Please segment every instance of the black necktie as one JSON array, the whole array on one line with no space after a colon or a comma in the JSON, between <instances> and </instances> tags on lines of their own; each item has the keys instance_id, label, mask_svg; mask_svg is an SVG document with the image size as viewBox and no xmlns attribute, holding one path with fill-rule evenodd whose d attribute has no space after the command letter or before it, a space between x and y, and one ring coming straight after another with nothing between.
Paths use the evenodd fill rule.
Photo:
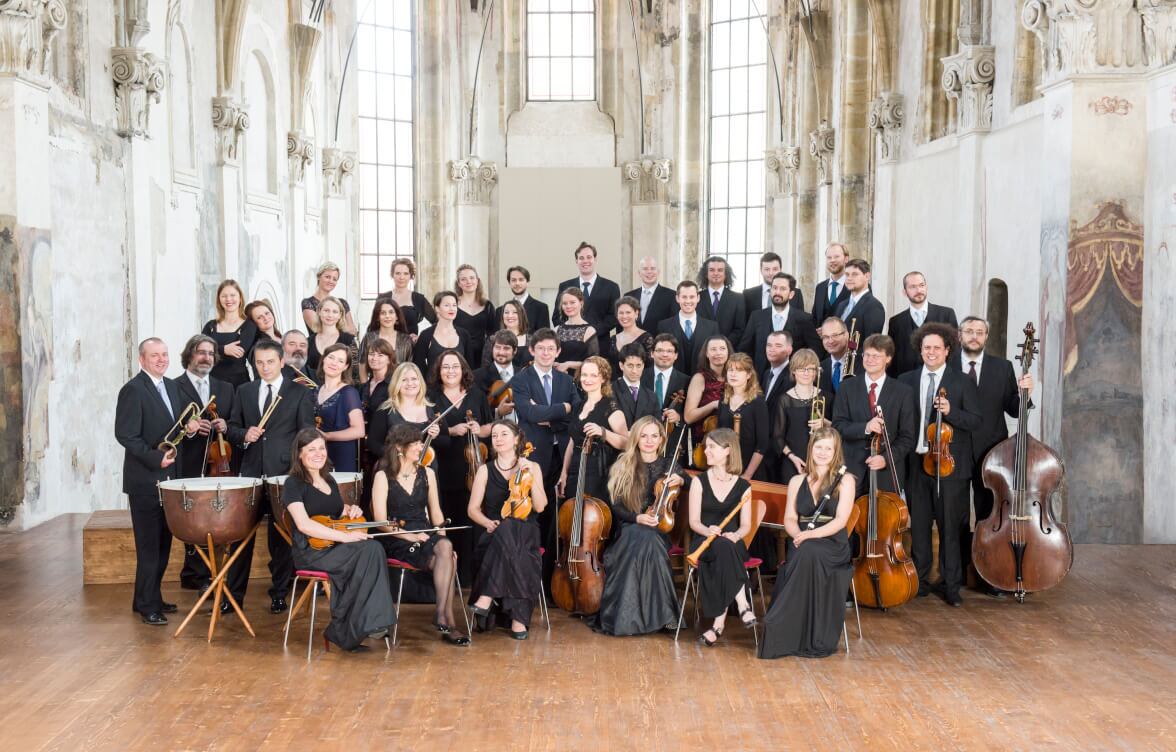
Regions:
<instances>
[{"instance_id":1,"label":"black necktie","mask_svg":"<svg viewBox=\"0 0 1176 752\"><path fill-rule=\"evenodd\" d=\"M267 384L266 387L267 391L262 410L262 416L264 416L268 411L271 405L273 398L273 384Z\"/></svg>"},{"instance_id":2,"label":"black necktie","mask_svg":"<svg viewBox=\"0 0 1176 752\"><path fill-rule=\"evenodd\" d=\"M978 375L975 369L976 361L974 360L970 360L968 374L971 378L974 384L978 386Z\"/></svg>"}]
</instances>

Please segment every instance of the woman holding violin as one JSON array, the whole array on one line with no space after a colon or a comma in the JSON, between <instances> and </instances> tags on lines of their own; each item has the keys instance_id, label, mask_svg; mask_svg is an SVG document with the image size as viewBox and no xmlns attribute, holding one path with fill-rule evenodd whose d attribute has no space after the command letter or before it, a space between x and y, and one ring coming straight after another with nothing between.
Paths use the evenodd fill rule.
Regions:
<instances>
[{"instance_id":1,"label":"woman holding violin","mask_svg":"<svg viewBox=\"0 0 1176 752\"><path fill-rule=\"evenodd\" d=\"M384 458L373 479L372 500L373 516L378 520L398 521L399 527L385 526L379 530L398 534L379 537L388 557L407 563L418 569L431 572L436 596L436 612L432 622L446 642L456 645L469 645L469 638L457 632L457 623L453 616L454 588L454 572L457 556L444 530L432 530L447 525L440 508L436 475L432 469L419 464L425 446L418 431L411 425L402 424L393 428L389 435Z\"/></svg>"},{"instance_id":2,"label":"woman holding violin","mask_svg":"<svg viewBox=\"0 0 1176 752\"><path fill-rule=\"evenodd\" d=\"M369 422L365 450L377 460L384 456L386 440L392 427L402 424L413 425L428 444L427 448L440 449L448 445L449 437L434 420L436 413L432 403L427 400L424 381L421 372L414 363L402 363L394 370L388 385L388 399L373 412Z\"/></svg>"},{"instance_id":3,"label":"woman holding violin","mask_svg":"<svg viewBox=\"0 0 1176 752\"><path fill-rule=\"evenodd\" d=\"M469 518L478 527L474 555L476 574L471 591L471 602L479 631L485 631L496 619L509 620L511 636L517 640L526 639L537 600L542 596L542 565L538 516L547 506L542 470L525 456L522 432L513 421L497 420L489 427L493 460L476 471L467 509Z\"/></svg>"},{"instance_id":4,"label":"woman holding violin","mask_svg":"<svg viewBox=\"0 0 1176 752\"><path fill-rule=\"evenodd\" d=\"M291 451L291 466L282 493L293 528L292 556L296 567L327 572L332 588L330 608L331 622L324 632L324 640L351 652L367 649L362 642L369 637L376 639L385 637L396 620L389 582L384 548L364 531L336 530L312 519L316 516L353 519L362 516L358 507L344 504L338 486L330 474L331 468L326 442L317 430L309 428L297 432ZM322 549L310 547L310 537L339 544Z\"/></svg>"},{"instance_id":5,"label":"woman holding violin","mask_svg":"<svg viewBox=\"0 0 1176 752\"><path fill-rule=\"evenodd\" d=\"M319 386L315 393L316 399L316 411L320 429L328 444L328 451L334 468L340 472L357 472L359 468L359 439L363 438L365 431L360 393L351 384L351 349L345 344L337 343L327 348L321 360L318 373Z\"/></svg>"},{"instance_id":6,"label":"woman holding violin","mask_svg":"<svg viewBox=\"0 0 1176 752\"><path fill-rule=\"evenodd\" d=\"M593 628L601 633L620 636L652 633L675 624L678 606L668 552L670 544L669 534L659 529L659 524L668 518L653 513L662 494L671 518L683 480L677 473L668 474L672 458L663 456L667 438L663 424L650 415L636 420L630 434L634 439L611 468L608 484L614 520L618 520L620 532L607 549L603 559L606 577L599 611L593 621Z\"/></svg>"},{"instance_id":7,"label":"woman holding violin","mask_svg":"<svg viewBox=\"0 0 1176 752\"><path fill-rule=\"evenodd\" d=\"M844 467L840 434L831 427L822 427L813 432L806 452L806 471L789 481L784 526L789 538L785 565L777 580L770 608L765 616L765 633L759 649L759 658L774 658L783 656L824 657L836 651L844 624L845 598L853 575L847 525L854 505L856 479L838 470Z\"/></svg>"}]
</instances>

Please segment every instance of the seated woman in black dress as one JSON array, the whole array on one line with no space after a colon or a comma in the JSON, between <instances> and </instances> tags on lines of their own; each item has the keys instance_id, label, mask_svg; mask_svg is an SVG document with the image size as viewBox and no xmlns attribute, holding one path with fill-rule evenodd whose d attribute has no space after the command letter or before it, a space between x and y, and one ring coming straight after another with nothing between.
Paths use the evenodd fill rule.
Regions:
<instances>
[{"instance_id":1,"label":"seated woman in black dress","mask_svg":"<svg viewBox=\"0 0 1176 752\"><path fill-rule=\"evenodd\" d=\"M361 643L368 637L379 639L385 636L396 621L383 547L365 531L342 531L329 528L310 518L321 515L336 518L355 518L362 514L357 506L344 505L338 486L329 473L331 468L325 440L316 429L303 429L296 435L292 448L292 462L282 493L293 527L292 557L297 568L327 572L331 585L331 622L324 634L325 639L349 651L367 649ZM309 537L333 541L338 544L325 549L313 549L308 542Z\"/></svg>"},{"instance_id":2,"label":"seated woman in black dress","mask_svg":"<svg viewBox=\"0 0 1176 752\"><path fill-rule=\"evenodd\" d=\"M698 569L699 603L703 619L713 619L713 625L700 636L699 641L709 647L715 645L723 631L728 610L732 601L736 603L743 626L753 628L757 622L751 603L749 580L744 564L749 557L743 540L753 525L750 482L739 476L743 469L738 438L732 429L718 428L707 434L704 443L708 469L692 481L689 498L689 523L693 535L690 550L694 552L707 537L714 535L712 543L700 558ZM741 501L740 512L723 527L719 526Z\"/></svg>"},{"instance_id":3,"label":"seated woman in black dress","mask_svg":"<svg viewBox=\"0 0 1176 752\"><path fill-rule=\"evenodd\" d=\"M629 446L611 467L608 484L614 521L619 521L620 531L615 541L606 548L603 559L606 576L599 612L594 618L593 628L603 633L617 636L647 634L674 625L678 607L668 553L670 544L669 534L659 532L657 518L644 512L655 502L654 485L665 476L670 464L670 458L662 456L667 440L664 426L652 416L637 419L631 429ZM683 480L677 473L669 477L670 488L681 487Z\"/></svg>"},{"instance_id":4,"label":"seated woman in black dress","mask_svg":"<svg viewBox=\"0 0 1176 752\"><path fill-rule=\"evenodd\" d=\"M351 383L351 348L341 343L337 343L327 348L321 360L317 375L319 386L316 391L316 416L319 421L319 427L328 443L328 451L334 468L340 472L357 472L359 468L359 441L365 434L361 396Z\"/></svg>"},{"instance_id":5,"label":"seated woman in black dress","mask_svg":"<svg viewBox=\"0 0 1176 752\"><path fill-rule=\"evenodd\" d=\"M378 520L397 520L405 533L380 537L388 557L411 565L417 569L431 571L436 595L436 610L433 622L445 641L457 645L469 645L469 638L460 634L453 615L455 555L453 545L443 532L411 532L445 525L440 507L435 474L431 468L417 466L424 447L418 428L402 423L391 430L383 460L373 479L372 500L373 516ZM397 528L385 527L384 532L392 532Z\"/></svg>"},{"instance_id":6,"label":"seated woman in black dress","mask_svg":"<svg viewBox=\"0 0 1176 752\"><path fill-rule=\"evenodd\" d=\"M759 649L759 658L773 658L782 656L825 657L836 651L843 627L845 612L845 598L852 576L851 553L846 526L854 505L856 479L846 474L835 488L828 488L843 460L840 434L830 426L815 430L809 441L805 474L795 476L789 483L784 527L790 537L783 572L778 576L770 608L765 617L765 633ZM810 530L807 526L826 492L832 495Z\"/></svg>"},{"instance_id":7,"label":"seated woman in black dress","mask_svg":"<svg viewBox=\"0 0 1176 752\"><path fill-rule=\"evenodd\" d=\"M471 521L479 527L474 552L476 573L471 593L471 601L479 631L485 631L497 612L503 621L509 620L511 636L518 640L526 639L533 612L542 591L542 562L540 551L539 514L548 506L542 473L538 464L522 457L523 435L513 421L497 420L491 426L491 447L494 459L478 469L470 494L468 514ZM519 473L530 476L530 501L532 509L525 519L502 514L503 506L511 498L510 483Z\"/></svg>"}]
</instances>

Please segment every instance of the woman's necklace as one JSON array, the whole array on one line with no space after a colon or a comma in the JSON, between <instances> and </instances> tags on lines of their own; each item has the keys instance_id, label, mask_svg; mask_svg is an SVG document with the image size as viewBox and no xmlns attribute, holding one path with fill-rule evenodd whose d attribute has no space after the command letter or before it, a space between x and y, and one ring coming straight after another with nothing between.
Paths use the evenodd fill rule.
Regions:
<instances>
[{"instance_id":1,"label":"woman's necklace","mask_svg":"<svg viewBox=\"0 0 1176 752\"><path fill-rule=\"evenodd\" d=\"M518 464L518 460L517 456L516 456L512 465L506 468L502 467L499 461L500 457L495 457L495 466L502 472L511 472L516 468Z\"/></svg>"}]
</instances>

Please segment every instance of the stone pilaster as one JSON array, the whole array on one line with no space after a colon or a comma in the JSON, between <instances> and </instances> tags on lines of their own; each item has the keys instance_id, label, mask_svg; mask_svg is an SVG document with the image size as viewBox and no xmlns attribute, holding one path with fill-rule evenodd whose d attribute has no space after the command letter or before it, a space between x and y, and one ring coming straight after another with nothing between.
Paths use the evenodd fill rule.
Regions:
<instances>
[{"instance_id":1,"label":"stone pilaster","mask_svg":"<svg viewBox=\"0 0 1176 752\"><path fill-rule=\"evenodd\" d=\"M0 74L12 74L38 79L48 76L54 37L65 28L68 18L63 0L0 0Z\"/></svg>"},{"instance_id":2,"label":"stone pilaster","mask_svg":"<svg viewBox=\"0 0 1176 752\"><path fill-rule=\"evenodd\" d=\"M876 136L880 151L880 160L884 163L892 163L898 160L905 114L903 95L891 92L882 92L879 97L871 102L869 126Z\"/></svg>"},{"instance_id":3,"label":"stone pilaster","mask_svg":"<svg viewBox=\"0 0 1176 752\"><path fill-rule=\"evenodd\" d=\"M136 47L114 47L112 51L112 64L111 73L115 89L116 131L122 136L128 138L140 137L149 138L149 118L151 104L159 102L166 84L165 65L153 54Z\"/></svg>"},{"instance_id":4,"label":"stone pilaster","mask_svg":"<svg viewBox=\"0 0 1176 752\"><path fill-rule=\"evenodd\" d=\"M248 112L242 103L230 97L218 96L212 99L212 119L216 132L217 156L219 165L234 165L238 164L240 138L243 132L249 128L250 122Z\"/></svg>"},{"instance_id":5,"label":"stone pilaster","mask_svg":"<svg viewBox=\"0 0 1176 752\"><path fill-rule=\"evenodd\" d=\"M458 187L458 205L489 205L491 194L497 182L497 165L493 162L485 162L472 155L464 159L450 161L449 166L449 179Z\"/></svg>"},{"instance_id":6,"label":"stone pilaster","mask_svg":"<svg viewBox=\"0 0 1176 752\"><path fill-rule=\"evenodd\" d=\"M289 176L291 184L301 184L304 179L306 169L313 163L315 146L313 142L299 131L288 132L287 145L287 154L289 162Z\"/></svg>"},{"instance_id":7,"label":"stone pilaster","mask_svg":"<svg viewBox=\"0 0 1176 752\"><path fill-rule=\"evenodd\" d=\"M782 146L766 152L765 165L768 172L776 176L776 196L795 196L797 191L797 172L800 167L800 146Z\"/></svg>"},{"instance_id":8,"label":"stone pilaster","mask_svg":"<svg viewBox=\"0 0 1176 752\"><path fill-rule=\"evenodd\" d=\"M629 218L629 233L632 251L631 256L633 273L627 282L636 281L636 271L642 258L651 257L657 264L659 269L666 269L670 218L669 213L668 186L672 171L671 159L644 155L640 160L625 162L622 166L622 177L629 190L630 205Z\"/></svg>"},{"instance_id":9,"label":"stone pilaster","mask_svg":"<svg viewBox=\"0 0 1176 752\"><path fill-rule=\"evenodd\" d=\"M987 45L962 45L957 55L941 58L944 66L942 85L947 97L958 101L959 122L958 133L985 132L991 130L993 101L993 82L995 78L995 48Z\"/></svg>"},{"instance_id":10,"label":"stone pilaster","mask_svg":"<svg viewBox=\"0 0 1176 752\"><path fill-rule=\"evenodd\" d=\"M328 197L336 198L345 196L350 187L351 179L357 167L357 161L355 152L332 147L325 147L322 153L322 165L323 175Z\"/></svg>"},{"instance_id":11,"label":"stone pilaster","mask_svg":"<svg viewBox=\"0 0 1176 752\"><path fill-rule=\"evenodd\" d=\"M623 163L622 173L630 192L630 201L633 205L666 203L667 187L671 174L671 161L665 158L644 157L640 159Z\"/></svg>"},{"instance_id":12,"label":"stone pilaster","mask_svg":"<svg viewBox=\"0 0 1176 752\"><path fill-rule=\"evenodd\" d=\"M833 159L835 147L835 130L826 122L821 122L816 129L810 135L810 154L814 159L817 167L818 183L822 185L828 185L832 183L833 171Z\"/></svg>"}]
</instances>

